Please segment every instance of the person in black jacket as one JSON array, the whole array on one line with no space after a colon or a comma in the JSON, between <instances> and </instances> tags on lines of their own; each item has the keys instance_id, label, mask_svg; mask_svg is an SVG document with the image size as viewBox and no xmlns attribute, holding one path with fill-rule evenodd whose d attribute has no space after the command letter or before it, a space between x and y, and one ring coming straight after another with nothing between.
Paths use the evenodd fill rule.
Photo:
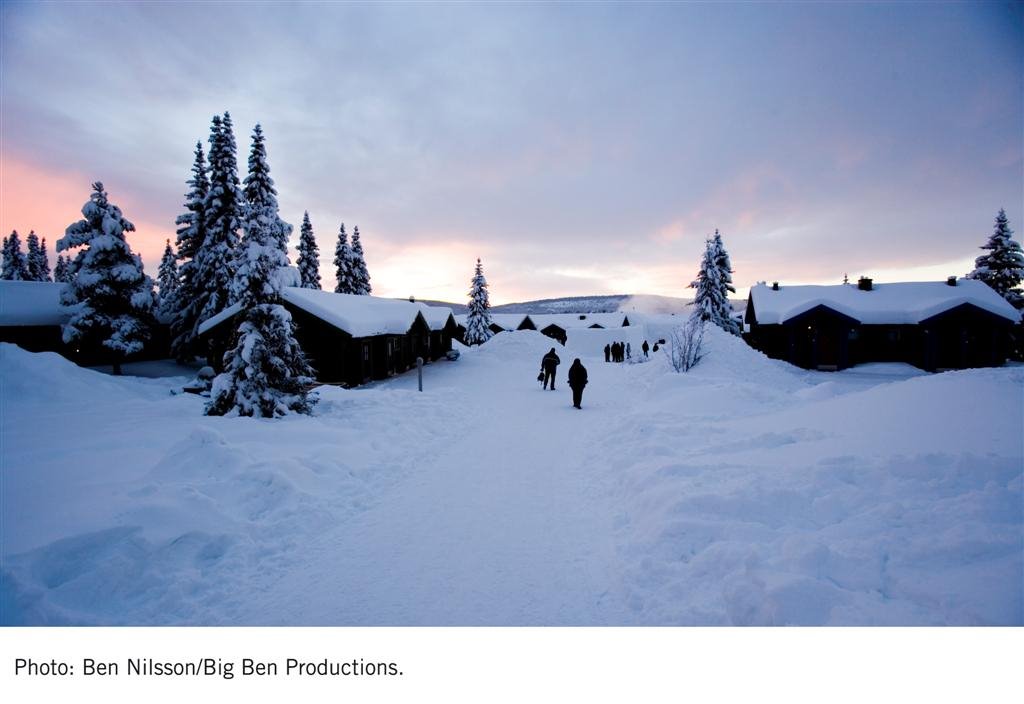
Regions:
<instances>
[{"instance_id":1,"label":"person in black jacket","mask_svg":"<svg viewBox=\"0 0 1024 704\"><path fill-rule=\"evenodd\" d=\"M587 372L581 363L580 359L576 357L568 372L568 384L572 390L573 400L573 406L580 410L583 390L587 383Z\"/></svg>"},{"instance_id":2,"label":"person in black jacket","mask_svg":"<svg viewBox=\"0 0 1024 704\"><path fill-rule=\"evenodd\" d=\"M552 348L542 359L541 364L541 368L544 374L543 385L547 390L549 381L551 390L555 390L555 375L560 359L555 352L555 348Z\"/></svg>"},{"instance_id":3,"label":"person in black jacket","mask_svg":"<svg viewBox=\"0 0 1024 704\"><path fill-rule=\"evenodd\" d=\"M645 358L649 356L648 354L649 350L650 349L647 341L645 340L642 345L642 350Z\"/></svg>"},{"instance_id":4,"label":"person in black jacket","mask_svg":"<svg viewBox=\"0 0 1024 704\"><path fill-rule=\"evenodd\" d=\"M610 362L610 358L611 350L610 344L606 344L604 348L604 352L605 362Z\"/></svg>"}]
</instances>

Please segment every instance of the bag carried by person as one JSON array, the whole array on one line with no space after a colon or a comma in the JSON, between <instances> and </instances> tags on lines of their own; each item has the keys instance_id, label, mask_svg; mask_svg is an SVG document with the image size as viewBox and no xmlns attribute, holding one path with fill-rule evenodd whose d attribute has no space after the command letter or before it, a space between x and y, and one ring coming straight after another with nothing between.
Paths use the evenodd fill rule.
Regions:
<instances>
[{"instance_id":1,"label":"bag carried by person","mask_svg":"<svg viewBox=\"0 0 1024 704\"><path fill-rule=\"evenodd\" d=\"M544 380L544 372L545 371L541 370L538 375L537 380L541 382L545 381Z\"/></svg>"}]
</instances>

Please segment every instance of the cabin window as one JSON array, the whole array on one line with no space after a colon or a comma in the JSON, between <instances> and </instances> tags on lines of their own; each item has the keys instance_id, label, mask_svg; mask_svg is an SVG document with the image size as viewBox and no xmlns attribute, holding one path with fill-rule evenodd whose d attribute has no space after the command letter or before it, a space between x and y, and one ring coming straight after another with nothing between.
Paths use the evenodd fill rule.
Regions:
<instances>
[{"instance_id":1,"label":"cabin window","mask_svg":"<svg viewBox=\"0 0 1024 704\"><path fill-rule=\"evenodd\" d=\"M365 361L369 361L369 345L364 344L363 347L363 360Z\"/></svg>"},{"instance_id":2,"label":"cabin window","mask_svg":"<svg viewBox=\"0 0 1024 704\"><path fill-rule=\"evenodd\" d=\"M848 331L848 340L855 341L859 338L859 334L857 330L853 329Z\"/></svg>"}]
</instances>

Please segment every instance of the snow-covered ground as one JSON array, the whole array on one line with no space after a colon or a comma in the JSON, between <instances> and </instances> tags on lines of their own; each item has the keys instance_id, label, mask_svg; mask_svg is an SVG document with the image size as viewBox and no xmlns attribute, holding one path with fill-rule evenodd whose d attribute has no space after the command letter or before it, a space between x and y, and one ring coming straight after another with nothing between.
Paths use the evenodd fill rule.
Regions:
<instances>
[{"instance_id":1,"label":"snow-covered ground","mask_svg":"<svg viewBox=\"0 0 1024 704\"><path fill-rule=\"evenodd\" d=\"M542 391L536 378L540 357L553 343L534 331L500 334L482 347L425 367L425 393L417 393L415 373L355 390L323 387L316 416L266 420L203 417L201 397L168 393L182 378L113 377L76 367L54 354L29 354L7 344L0 347L2 422L2 560L0 619L3 623L435 625L499 624L1023 624L1022 497L1024 367L985 369L931 375L900 365L873 365L831 374L807 372L770 360L716 329L708 332L708 357L688 375L674 374L660 352L644 364L605 364L594 334L562 350L557 392ZM571 407L564 373L577 354L591 373L581 412Z\"/></svg>"}]
</instances>

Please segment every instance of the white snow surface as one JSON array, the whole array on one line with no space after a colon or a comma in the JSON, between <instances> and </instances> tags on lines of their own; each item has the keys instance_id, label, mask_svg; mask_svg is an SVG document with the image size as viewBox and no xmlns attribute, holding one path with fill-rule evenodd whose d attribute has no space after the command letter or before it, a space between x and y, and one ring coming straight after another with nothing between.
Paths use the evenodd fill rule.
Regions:
<instances>
[{"instance_id":1,"label":"white snow surface","mask_svg":"<svg viewBox=\"0 0 1024 704\"><path fill-rule=\"evenodd\" d=\"M993 290L980 281L960 278L954 287L943 282L874 283L871 291L861 291L856 284L826 286L812 285L780 286L777 292L765 283L752 286L750 293L758 324L780 324L822 304L864 324L915 324L963 304L970 304L1016 323L1020 320L1020 313Z\"/></svg>"},{"instance_id":2,"label":"white snow surface","mask_svg":"<svg viewBox=\"0 0 1024 704\"><path fill-rule=\"evenodd\" d=\"M323 386L315 415L272 420L203 417L201 397L168 393L182 378L112 377L76 367L55 354L30 354L10 345L0 345L3 469L0 619L4 624L621 625L688 624L1023 624L1022 411L1024 367L927 374L903 365L870 365L832 374L804 371L767 358L714 327L707 329L707 357L688 374L674 374L661 351L644 364L608 364L587 344L561 349L556 392L542 391L535 374L552 341L535 331L504 332L452 361L424 367L425 392L417 393L415 373L351 390ZM581 411L572 408L564 377L573 356L581 356L590 373Z\"/></svg>"},{"instance_id":3,"label":"white snow surface","mask_svg":"<svg viewBox=\"0 0 1024 704\"><path fill-rule=\"evenodd\" d=\"M61 325L67 322L71 311L60 304L60 294L66 284L49 282L0 280L0 326L44 326Z\"/></svg>"}]
</instances>

